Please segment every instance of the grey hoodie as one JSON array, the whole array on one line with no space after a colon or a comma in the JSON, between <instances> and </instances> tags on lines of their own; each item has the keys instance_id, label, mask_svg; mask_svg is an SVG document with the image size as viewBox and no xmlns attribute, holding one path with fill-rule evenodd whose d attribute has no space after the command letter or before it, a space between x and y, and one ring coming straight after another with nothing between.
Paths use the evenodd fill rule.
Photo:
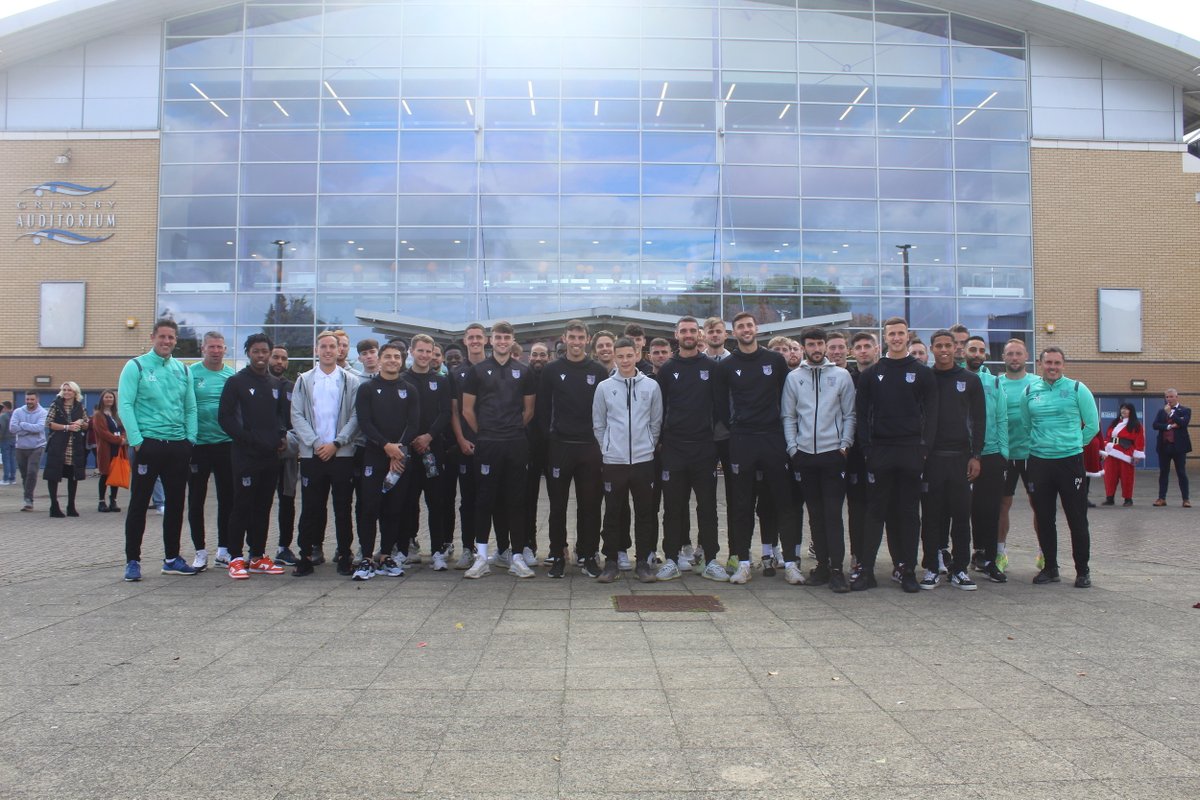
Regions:
<instances>
[{"instance_id":1,"label":"grey hoodie","mask_svg":"<svg viewBox=\"0 0 1200 800\"><path fill-rule=\"evenodd\" d=\"M312 395L312 384L315 372L321 367L317 366L298 376L293 387L291 412L292 434L298 443L299 455L301 459L314 457L314 449L318 442L318 436L311 422L315 416ZM336 443L338 447L335 457L353 457L360 436L355 405L355 399L360 380L354 374L339 367L334 368L344 372L342 394L336 426Z\"/></svg>"},{"instance_id":2,"label":"grey hoodie","mask_svg":"<svg viewBox=\"0 0 1200 800\"><path fill-rule=\"evenodd\" d=\"M617 373L599 383L593 397L593 427L594 435L601 448L603 464L634 464L652 461L661 430L663 414L660 388L655 380L639 372L631 378L623 378Z\"/></svg>"},{"instance_id":3,"label":"grey hoodie","mask_svg":"<svg viewBox=\"0 0 1200 800\"><path fill-rule=\"evenodd\" d=\"M788 373L781 401L781 414L788 455L797 453L816 454L842 449L848 449L854 441L856 427L855 388L849 372L826 359L823 364L814 366L805 358L800 367Z\"/></svg>"}]
</instances>

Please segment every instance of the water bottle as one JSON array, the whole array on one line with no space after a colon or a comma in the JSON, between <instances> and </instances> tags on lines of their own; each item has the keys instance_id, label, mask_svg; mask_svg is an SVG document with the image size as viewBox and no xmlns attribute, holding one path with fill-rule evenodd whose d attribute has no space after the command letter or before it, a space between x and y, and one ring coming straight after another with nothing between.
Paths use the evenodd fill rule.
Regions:
<instances>
[{"instance_id":1,"label":"water bottle","mask_svg":"<svg viewBox=\"0 0 1200 800\"><path fill-rule=\"evenodd\" d=\"M422 456L422 463L427 477L432 478L438 476L440 472L435 454L431 449Z\"/></svg>"},{"instance_id":2,"label":"water bottle","mask_svg":"<svg viewBox=\"0 0 1200 800\"><path fill-rule=\"evenodd\" d=\"M389 492L399 481L402 473L389 470L389 471L385 477L382 486L382 492L385 493Z\"/></svg>"}]
</instances>

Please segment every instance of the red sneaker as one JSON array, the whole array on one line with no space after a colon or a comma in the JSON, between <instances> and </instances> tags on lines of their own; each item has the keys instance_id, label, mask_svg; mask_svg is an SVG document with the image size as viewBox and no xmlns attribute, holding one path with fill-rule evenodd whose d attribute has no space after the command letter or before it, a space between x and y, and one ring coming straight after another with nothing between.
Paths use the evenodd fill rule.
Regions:
<instances>
[{"instance_id":1,"label":"red sneaker","mask_svg":"<svg viewBox=\"0 0 1200 800\"><path fill-rule=\"evenodd\" d=\"M231 578L237 580L244 580L249 578L246 561L239 557L231 560L228 569L228 573Z\"/></svg>"},{"instance_id":2,"label":"red sneaker","mask_svg":"<svg viewBox=\"0 0 1200 800\"><path fill-rule=\"evenodd\" d=\"M263 556L251 561L249 567L249 572L256 574L264 574L279 575L284 573L283 567L278 565L270 558Z\"/></svg>"}]
</instances>

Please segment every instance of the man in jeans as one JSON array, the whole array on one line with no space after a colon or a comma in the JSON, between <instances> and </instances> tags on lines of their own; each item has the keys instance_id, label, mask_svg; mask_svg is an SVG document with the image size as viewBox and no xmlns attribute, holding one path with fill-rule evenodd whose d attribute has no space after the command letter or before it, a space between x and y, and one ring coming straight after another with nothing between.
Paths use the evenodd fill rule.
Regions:
<instances>
[{"instance_id":1,"label":"man in jeans","mask_svg":"<svg viewBox=\"0 0 1200 800\"><path fill-rule=\"evenodd\" d=\"M13 407L11 401L3 401L0 405L0 459L3 465L3 476L0 480L0 485L15 485L15 438L10 431L10 425Z\"/></svg>"},{"instance_id":2,"label":"man in jeans","mask_svg":"<svg viewBox=\"0 0 1200 800\"><path fill-rule=\"evenodd\" d=\"M15 436L16 462L21 474L24 492L24 504L21 511L33 512L33 494L37 483L39 466L46 446L46 426L47 410L41 407L36 392L28 391L25 397L25 406L14 411L8 426L9 432Z\"/></svg>"},{"instance_id":3,"label":"man in jeans","mask_svg":"<svg viewBox=\"0 0 1200 800\"><path fill-rule=\"evenodd\" d=\"M197 412L191 372L171 355L176 346L178 326L172 319L159 319L153 328L151 351L128 362L122 370L118 386L118 406L129 444L135 452L130 502L126 520L126 581L141 580L141 548L147 507L156 481L161 478L164 492L163 540L164 548L163 574L194 575L198 572L178 556L191 451L197 436Z\"/></svg>"}]
</instances>

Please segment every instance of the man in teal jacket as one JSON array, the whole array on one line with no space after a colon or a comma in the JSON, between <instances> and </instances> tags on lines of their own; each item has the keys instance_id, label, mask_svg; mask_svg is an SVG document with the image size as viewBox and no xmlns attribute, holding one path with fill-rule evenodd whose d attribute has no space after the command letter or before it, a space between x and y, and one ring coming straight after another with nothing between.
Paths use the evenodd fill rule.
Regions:
<instances>
[{"instance_id":1,"label":"man in teal jacket","mask_svg":"<svg viewBox=\"0 0 1200 800\"><path fill-rule=\"evenodd\" d=\"M1078 588L1091 587L1089 564L1090 538L1087 516L1087 503L1083 448L1099 431L1099 420L1094 397L1088 388L1079 381L1064 377L1065 356L1060 348L1053 346L1043 349L1038 361L1042 377L1032 381L1021 396L1021 417L1030 434L1030 456L1028 466L1028 486L1032 497L1039 541L1046 564L1033 580L1036 585L1060 581L1057 557L1057 503L1060 497L1069 527L1077 577L1074 585Z\"/></svg>"},{"instance_id":2,"label":"man in teal jacket","mask_svg":"<svg viewBox=\"0 0 1200 800\"><path fill-rule=\"evenodd\" d=\"M197 572L178 556L191 449L197 438L196 404L191 372L172 356L177 340L178 326L173 320L161 319L155 323L151 339L152 351L128 361L121 373L118 386L119 412L126 429L128 441L135 451L130 500L126 521L126 581L141 580L141 546L144 533L146 512L156 480L161 479L165 495L163 526L164 559L162 574L193 575Z\"/></svg>"}]
</instances>

